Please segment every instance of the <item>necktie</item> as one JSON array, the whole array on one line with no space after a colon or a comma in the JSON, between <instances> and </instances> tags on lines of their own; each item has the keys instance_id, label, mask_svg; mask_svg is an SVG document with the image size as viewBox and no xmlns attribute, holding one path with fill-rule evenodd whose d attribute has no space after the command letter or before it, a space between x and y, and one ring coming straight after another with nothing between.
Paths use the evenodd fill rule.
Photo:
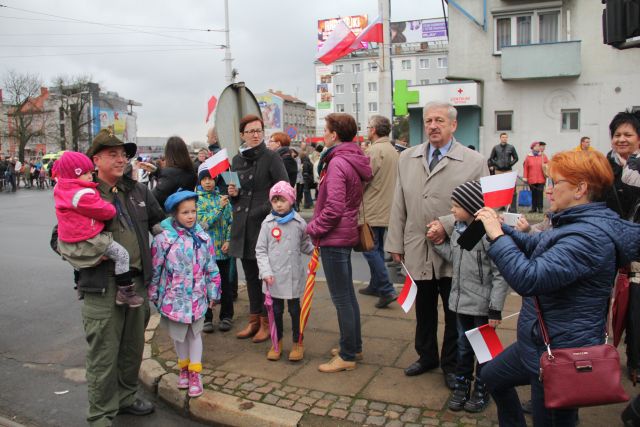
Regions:
<instances>
[{"instance_id":1,"label":"necktie","mask_svg":"<svg viewBox=\"0 0 640 427\"><path fill-rule=\"evenodd\" d=\"M440 159L440 150L436 148L432 154L432 159L429 165L429 168L430 172L433 171L433 170L439 161Z\"/></svg>"}]
</instances>

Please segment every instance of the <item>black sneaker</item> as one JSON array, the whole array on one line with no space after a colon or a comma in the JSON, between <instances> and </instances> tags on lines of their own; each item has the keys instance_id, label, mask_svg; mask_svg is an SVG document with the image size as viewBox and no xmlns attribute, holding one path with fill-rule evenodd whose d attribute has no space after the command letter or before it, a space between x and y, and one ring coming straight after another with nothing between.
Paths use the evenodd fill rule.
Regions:
<instances>
[{"instance_id":1,"label":"black sneaker","mask_svg":"<svg viewBox=\"0 0 640 427\"><path fill-rule=\"evenodd\" d=\"M471 413L478 413L484 411L490 403L490 395L486 388L486 386L482 381L476 380L473 392L471 396L468 401L464 405L464 410Z\"/></svg>"},{"instance_id":2,"label":"black sneaker","mask_svg":"<svg viewBox=\"0 0 640 427\"><path fill-rule=\"evenodd\" d=\"M367 287L359 289L358 292L361 294L371 296L379 296L378 292L367 286Z\"/></svg>"},{"instance_id":3,"label":"black sneaker","mask_svg":"<svg viewBox=\"0 0 640 427\"><path fill-rule=\"evenodd\" d=\"M231 330L232 326L232 319L228 318L223 318L220 322L218 326L218 329L223 332L227 332L227 331Z\"/></svg>"},{"instance_id":4,"label":"black sneaker","mask_svg":"<svg viewBox=\"0 0 640 427\"><path fill-rule=\"evenodd\" d=\"M213 333L215 329L212 321L205 321L202 330L202 332L207 333Z\"/></svg>"},{"instance_id":5,"label":"black sneaker","mask_svg":"<svg viewBox=\"0 0 640 427\"><path fill-rule=\"evenodd\" d=\"M390 304L397 299L397 295L393 294L390 294L386 295L380 296L378 302L376 302L375 307L378 308L384 308L388 306Z\"/></svg>"},{"instance_id":6,"label":"black sneaker","mask_svg":"<svg viewBox=\"0 0 640 427\"><path fill-rule=\"evenodd\" d=\"M460 411L465 408L465 405L469 399L470 395L470 380L466 378L462 377L456 377L456 385L452 393L448 404L448 408L453 411Z\"/></svg>"}]
</instances>

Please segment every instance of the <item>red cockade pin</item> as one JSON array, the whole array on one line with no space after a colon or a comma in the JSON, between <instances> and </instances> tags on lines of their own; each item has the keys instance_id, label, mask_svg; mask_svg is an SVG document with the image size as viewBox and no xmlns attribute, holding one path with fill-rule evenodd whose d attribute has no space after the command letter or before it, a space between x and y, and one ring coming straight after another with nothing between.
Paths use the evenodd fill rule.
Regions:
<instances>
[{"instance_id":1,"label":"red cockade pin","mask_svg":"<svg viewBox=\"0 0 640 427\"><path fill-rule=\"evenodd\" d=\"M271 234L278 242L280 241L282 234L282 232L280 228L276 227L272 229Z\"/></svg>"}]
</instances>

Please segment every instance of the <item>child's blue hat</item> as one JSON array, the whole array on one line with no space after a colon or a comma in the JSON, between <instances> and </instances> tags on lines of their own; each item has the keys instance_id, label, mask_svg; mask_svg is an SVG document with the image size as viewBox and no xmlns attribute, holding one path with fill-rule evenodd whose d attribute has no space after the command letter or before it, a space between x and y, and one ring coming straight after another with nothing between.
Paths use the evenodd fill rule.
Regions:
<instances>
[{"instance_id":1,"label":"child's blue hat","mask_svg":"<svg viewBox=\"0 0 640 427\"><path fill-rule=\"evenodd\" d=\"M193 199L197 202L198 198L198 194L192 191L183 190L179 189L175 193L171 194L166 200L164 204L165 212L169 213L173 212L176 207L184 200Z\"/></svg>"}]
</instances>

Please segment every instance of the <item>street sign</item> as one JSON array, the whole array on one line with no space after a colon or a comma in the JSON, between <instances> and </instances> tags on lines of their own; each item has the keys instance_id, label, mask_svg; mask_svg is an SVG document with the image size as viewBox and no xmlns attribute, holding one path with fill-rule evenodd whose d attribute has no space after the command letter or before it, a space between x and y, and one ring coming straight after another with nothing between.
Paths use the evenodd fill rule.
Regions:
<instances>
[{"instance_id":1,"label":"street sign","mask_svg":"<svg viewBox=\"0 0 640 427\"><path fill-rule=\"evenodd\" d=\"M239 148L242 143L239 131L239 123L242 117L246 115L251 114L262 117L261 111L257 101L252 92L245 86L244 82L238 82L230 85L225 88L219 98L217 106L214 112L216 130L219 142L222 148L226 148L230 159L239 152Z\"/></svg>"},{"instance_id":2,"label":"street sign","mask_svg":"<svg viewBox=\"0 0 640 427\"><path fill-rule=\"evenodd\" d=\"M292 139L294 139L297 135L298 132L296 127L294 126L288 126L286 130L286 134Z\"/></svg>"}]
</instances>

